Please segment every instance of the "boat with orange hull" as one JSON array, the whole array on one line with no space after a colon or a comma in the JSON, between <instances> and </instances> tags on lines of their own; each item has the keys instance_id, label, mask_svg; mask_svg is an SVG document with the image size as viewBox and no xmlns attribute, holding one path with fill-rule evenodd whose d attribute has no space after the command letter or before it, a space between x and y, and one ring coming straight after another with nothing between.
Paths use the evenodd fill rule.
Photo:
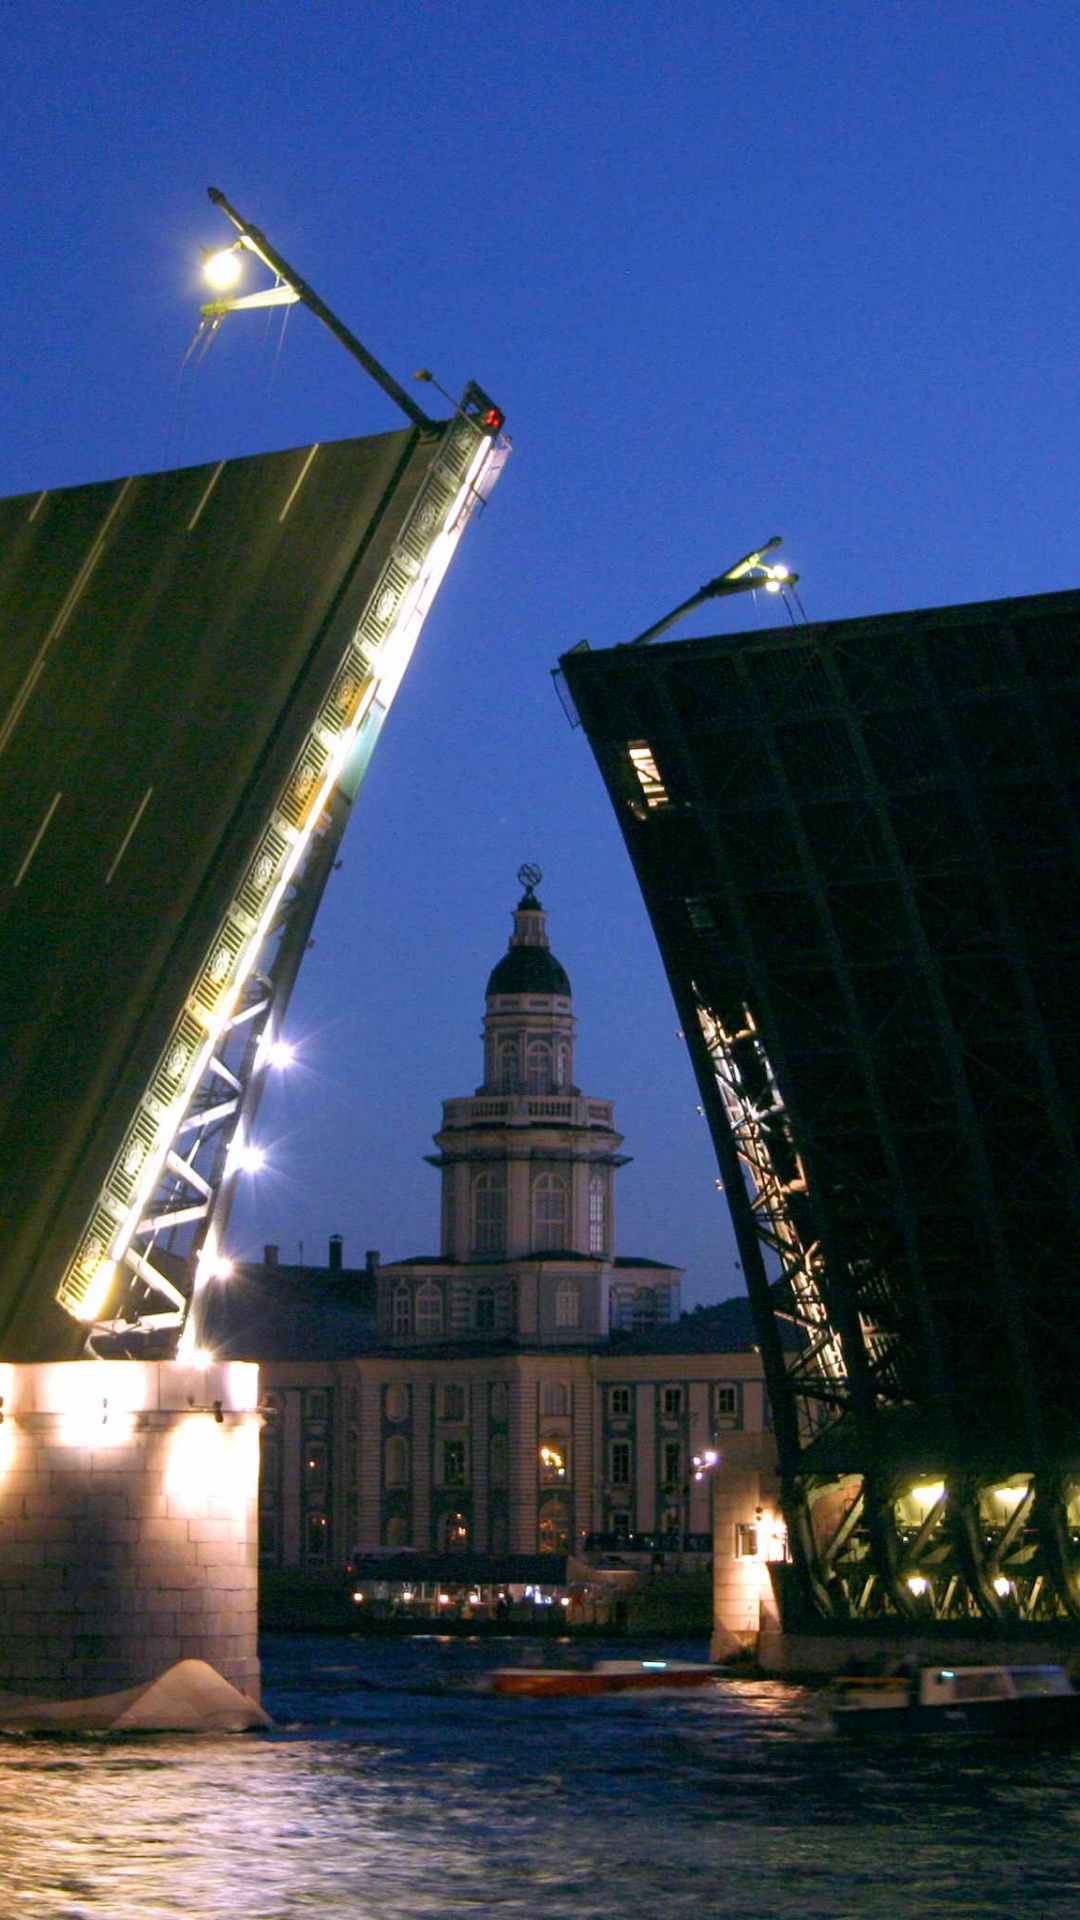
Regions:
<instances>
[{"instance_id":1,"label":"boat with orange hull","mask_svg":"<svg viewBox=\"0 0 1080 1920\"><path fill-rule=\"evenodd\" d=\"M513 1667L494 1670L490 1676L491 1691L501 1694L525 1697L593 1696L645 1690L681 1689L706 1685L720 1673L715 1665L674 1660L605 1660L586 1668L543 1668Z\"/></svg>"}]
</instances>

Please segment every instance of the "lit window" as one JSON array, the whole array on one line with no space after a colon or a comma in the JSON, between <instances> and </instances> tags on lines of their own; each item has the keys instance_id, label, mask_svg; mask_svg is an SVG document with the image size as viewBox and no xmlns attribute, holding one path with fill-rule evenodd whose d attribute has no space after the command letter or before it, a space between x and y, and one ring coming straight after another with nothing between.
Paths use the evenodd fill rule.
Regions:
<instances>
[{"instance_id":1,"label":"lit window","mask_svg":"<svg viewBox=\"0 0 1080 1920\"><path fill-rule=\"evenodd\" d=\"M452 1512L442 1516L439 1529L442 1551L447 1552L464 1552L468 1550L469 1542L469 1529L467 1516L460 1512Z\"/></svg>"},{"instance_id":2,"label":"lit window","mask_svg":"<svg viewBox=\"0 0 1080 1920\"><path fill-rule=\"evenodd\" d=\"M662 1389L661 1398L662 1411L665 1418L677 1418L681 1416L683 1409L683 1389L679 1386L667 1386Z\"/></svg>"},{"instance_id":3,"label":"lit window","mask_svg":"<svg viewBox=\"0 0 1080 1920\"><path fill-rule=\"evenodd\" d=\"M557 1499L548 1499L541 1504L538 1517L538 1544L540 1553L567 1553L570 1548L570 1532L569 1513L565 1502Z\"/></svg>"},{"instance_id":4,"label":"lit window","mask_svg":"<svg viewBox=\"0 0 1080 1920\"><path fill-rule=\"evenodd\" d=\"M546 1436L541 1442L539 1449L539 1477L542 1485L561 1485L569 1479L569 1443L563 1436Z\"/></svg>"},{"instance_id":5,"label":"lit window","mask_svg":"<svg viewBox=\"0 0 1080 1920\"><path fill-rule=\"evenodd\" d=\"M616 1440L611 1443L611 1469L610 1478L612 1486L628 1486L631 1482L631 1463L632 1459L630 1442L625 1440Z\"/></svg>"},{"instance_id":6,"label":"lit window","mask_svg":"<svg viewBox=\"0 0 1080 1920\"><path fill-rule=\"evenodd\" d=\"M628 1417L631 1412L631 1388L627 1386L615 1386L610 1389L610 1413L616 1417Z\"/></svg>"},{"instance_id":7,"label":"lit window","mask_svg":"<svg viewBox=\"0 0 1080 1920\"><path fill-rule=\"evenodd\" d=\"M628 742L627 752L648 807L653 809L670 804L670 798L663 781L652 749L646 741Z\"/></svg>"},{"instance_id":8,"label":"lit window","mask_svg":"<svg viewBox=\"0 0 1080 1920\"><path fill-rule=\"evenodd\" d=\"M533 1243L536 1250L562 1249L566 1247L568 1236L568 1192L566 1182L560 1176L548 1173L539 1175L533 1183Z\"/></svg>"},{"instance_id":9,"label":"lit window","mask_svg":"<svg viewBox=\"0 0 1080 1920\"><path fill-rule=\"evenodd\" d=\"M589 1251L594 1254L603 1254L605 1249L606 1201L605 1181L601 1174L595 1173L590 1177L588 1193L589 1215Z\"/></svg>"},{"instance_id":10,"label":"lit window","mask_svg":"<svg viewBox=\"0 0 1080 1920\"><path fill-rule=\"evenodd\" d=\"M462 1440L444 1440L442 1454L443 1465L442 1484L448 1486L463 1486L467 1484L467 1454L466 1443Z\"/></svg>"},{"instance_id":11,"label":"lit window","mask_svg":"<svg viewBox=\"0 0 1080 1920\"><path fill-rule=\"evenodd\" d=\"M412 1330L412 1294L407 1282L399 1282L395 1287L393 1295L392 1324L394 1335L410 1334Z\"/></svg>"},{"instance_id":12,"label":"lit window","mask_svg":"<svg viewBox=\"0 0 1080 1920\"><path fill-rule=\"evenodd\" d=\"M505 1181L501 1172L486 1171L477 1175L473 1183L473 1242L476 1253L502 1253L505 1247L506 1217Z\"/></svg>"},{"instance_id":13,"label":"lit window","mask_svg":"<svg viewBox=\"0 0 1080 1920\"><path fill-rule=\"evenodd\" d=\"M443 1330L443 1298L441 1290L434 1282L427 1281L418 1290L416 1301L416 1330L418 1334L429 1337L441 1334Z\"/></svg>"},{"instance_id":14,"label":"lit window","mask_svg":"<svg viewBox=\"0 0 1080 1920\"><path fill-rule=\"evenodd\" d=\"M565 1279L559 1282L556 1292L556 1326L562 1328L577 1328L580 1324L580 1288L576 1280Z\"/></svg>"},{"instance_id":15,"label":"lit window","mask_svg":"<svg viewBox=\"0 0 1080 1920\"><path fill-rule=\"evenodd\" d=\"M476 1331L486 1332L494 1330L496 1306L494 1289L487 1287L479 1287L476 1292L474 1303L474 1326Z\"/></svg>"},{"instance_id":16,"label":"lit window","mask_svg":"<svg viewBox=\"0 0 1080 1920\"><path fill-rule=\"evenodd\" d=\"M735 1558L757 1557L759 1544L757 1525L737 1523L735 1527Z\"/></svg>"},{"instance_id":17,"label":"lit window","mask_svg":"<svg viewBox=\"0 0 1080 1920\"><path fill-rule=\"evenodd\" d=\"M327 1480L327 1451L325 1443L320 1441L309 1441L304 1450L304 1479L305 1487L309 1493L321 1493L325 1491Z\"/></svg>"}]
</instances>

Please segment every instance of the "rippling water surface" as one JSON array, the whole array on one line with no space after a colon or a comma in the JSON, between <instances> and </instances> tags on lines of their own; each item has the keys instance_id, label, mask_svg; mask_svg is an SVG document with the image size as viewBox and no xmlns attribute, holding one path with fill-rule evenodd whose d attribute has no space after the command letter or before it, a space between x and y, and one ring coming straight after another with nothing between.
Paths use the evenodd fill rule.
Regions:
<instances>
[{"instance_id":1,"label":"rippling water surface","mask_svg":"<svg viewBox=\"0 0 1080 1920\"><path fill-rule=\"evenodd\" d=\"M822 1727L811 1695L774 1683L724 1683L699 1695L522 1701L485 1695L478 1682L491 1664L524 1662L536 1651L521 1642L275 1637L264 1648L265 1701L277 1724L268 1736L0 1742L0 1915L6 1920L148 1920L183 1914L194 1920L281 1920L288 1915L383 1920L482 1914L561 1920L939 1920L958 1915L990 1920L1080 1920L1080 1747L1006 1748L946 1739L918 1746L852 1745ZM666 1650L702 1659L701 1646Z\"/></svg>"}]
</instances>

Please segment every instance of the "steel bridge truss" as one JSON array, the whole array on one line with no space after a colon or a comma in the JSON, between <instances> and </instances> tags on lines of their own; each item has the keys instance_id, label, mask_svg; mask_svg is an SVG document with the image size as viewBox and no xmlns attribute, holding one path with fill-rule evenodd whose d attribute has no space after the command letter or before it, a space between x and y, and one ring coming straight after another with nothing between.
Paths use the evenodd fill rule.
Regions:
<instances>
[{"instance_id":1,"label":"steel bridge truss","mask_svg":"<svg viewBox=\"0 0 1080 1920\"><path fill-rule=\"evenodd\" d=\"M775 1313L792 1327L782 1382L773 1374L770 1390L794 1409L794 1427L779 1423L789 1524L818 1611L835 1618L954 1622L992 1620L1002 1627L1080 1616L1080 1476L1043 1479L1033 1472L1001 1480L953 1474L917 1480L908 1475L814 1472L813 1447L841 1426L852 1404L852 1371L841 1332L829 1312L827 1266L808 1214L809 1183L779 1087L749 1007L739 1027L729 1030L694 990L703 1051L720 1101L709 1117L722 1128L737 1157L745 1205L732 1207L741 1247L770 1285ZM888 1381L890 1337L865 1313L858 1314L857 1339L872 1376Z\"/></svg>"},{"instance_id":2,"label":"steel bridge truss","mask_svg":"<svg viewBox=\"0 0 1080 1920\"><path fill-rule=\"evenodd\" d=\"M87 1325L87 1351L190 1353L200 1346L201 1301L220 1266L223 1234L273 1050L318 904L372 748L464 527L489 494L509 451L486 420L486 395L471 387L461 409L433 446L431 465L377 579L319 710L146 1086L56 1296L63 1308Z\"/></svg>"}]
</instances>

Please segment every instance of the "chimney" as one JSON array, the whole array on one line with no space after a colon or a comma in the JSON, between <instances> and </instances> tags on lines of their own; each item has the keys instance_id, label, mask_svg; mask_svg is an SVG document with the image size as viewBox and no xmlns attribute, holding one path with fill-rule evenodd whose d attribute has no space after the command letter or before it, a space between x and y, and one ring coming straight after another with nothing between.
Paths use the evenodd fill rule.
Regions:
<instances>
[{"instance_id":1,"label":"chimney","mask_svg":"<svg viewBox=\"0 0 1080 1920\"><path fill-rule=\"evenodd\" d=\"M266 1244L264 1247L264 1265L268 1268L276 1268L278 1265L278 1259L279 1249L277 1244Z\"/></svg>"},{"instance_id":2,"label":"chimney","mask_svg":"<svg viewBox=\"0 0 1080 1920\"><path fill-rule=\"evenodd\" d=\"M328 1264L330 1273L336 1275L341 1273L343 1260L343 1237L339 1234L332 1234L329 1238L329 1247Z\"/></svg>"}]
</instances>

